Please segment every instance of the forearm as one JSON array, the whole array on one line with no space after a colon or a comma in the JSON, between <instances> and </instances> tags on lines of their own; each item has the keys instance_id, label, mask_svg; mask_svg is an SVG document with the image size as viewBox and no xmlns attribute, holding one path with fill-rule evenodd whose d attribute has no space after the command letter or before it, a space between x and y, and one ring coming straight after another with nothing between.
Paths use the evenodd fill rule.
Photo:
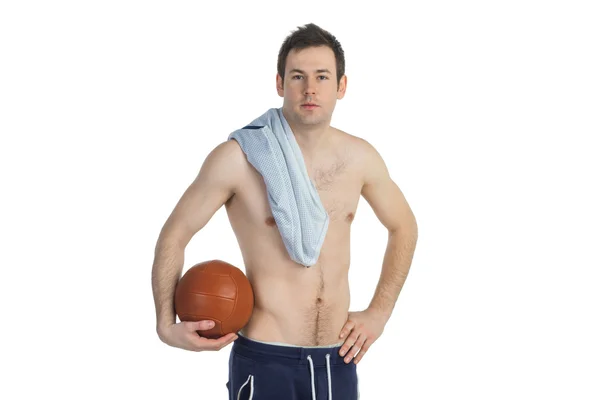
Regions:
<instances>
[{"instance_id":1,"label":"forearm","mask_svg":"<svg viewBox=\"0 0 600 400\"><path fill-rule=\"evenodd\" d=\"M173 242L159 239L155 249L155 256L152 271L152 286L155 305L156 317L156 328L159 335L164 328L176 322L174 303L175 288L181 276L184 260L184 248Z\"/></svg>"},{"instance_id":2,"label":"forearm","mask_svg":"<svg viewBox=\"0 0 600 400\"><path fill-rule=\"evenodd\" d=\"M383 315L386 320L390 318L392 312L401 290L406 280L412 261L416 246L417 238L417 233L416 228L409 232L403 232L397 231L389 233L387 246L384 258L381 275L373 298L368 308L374 310Z\"/></svg>"}]
</instances>

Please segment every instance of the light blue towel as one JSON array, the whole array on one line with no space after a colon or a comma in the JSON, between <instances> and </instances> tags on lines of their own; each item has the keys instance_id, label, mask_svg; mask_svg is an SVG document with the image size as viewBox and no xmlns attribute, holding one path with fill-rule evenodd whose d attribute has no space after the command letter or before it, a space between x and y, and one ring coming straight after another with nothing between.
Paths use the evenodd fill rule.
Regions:
<instances>
[{"instance_id":1,"label":"light blue towel","mask_svg":"<svg viewBox=\"0 0 600 400\"><path fill-rule=\"evenodd\" d=\"M318 192L308 175L303 156L292 131L284 116L281 108L272 108L243 128L235 131L229 135L229 140L234 139L239 143L248 160L262 176L265 182L272 213L286 248L292 260L306 267L314 265L318 260L321 248L326 235L329 223L329 217L321 202Z\"/></svg>"}]
</instances>

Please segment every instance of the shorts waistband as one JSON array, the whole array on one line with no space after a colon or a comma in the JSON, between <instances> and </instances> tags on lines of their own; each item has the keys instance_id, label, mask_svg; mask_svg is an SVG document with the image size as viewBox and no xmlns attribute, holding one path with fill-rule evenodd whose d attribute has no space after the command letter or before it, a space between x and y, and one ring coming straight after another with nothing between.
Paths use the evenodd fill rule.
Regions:
<instances>
[{"instance_id":1,"label":"shorts waistband","mask_svg":"<svg viewBox=\"0 0 600 400\"><path fill-rule=\"evenodd\" d=\"M282 345L257 341L238 334L238 338L233 343L232 351L242 356L259 361L272 361L289 364L300 365L309 363L308 356L310 355L315 366L325 366L327 357L329 355L331 365L340 364L344 364L344 358L338 354L342 344L323 347L321 346L310 346L306 347L289 345Z\"/></svg>"}]
</instances>

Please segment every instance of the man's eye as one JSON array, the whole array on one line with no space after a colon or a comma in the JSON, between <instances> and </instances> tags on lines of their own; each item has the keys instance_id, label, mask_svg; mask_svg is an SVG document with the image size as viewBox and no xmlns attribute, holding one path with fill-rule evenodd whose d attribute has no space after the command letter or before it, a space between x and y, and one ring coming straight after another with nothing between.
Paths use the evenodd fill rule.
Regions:
<instances>
[{"instance_id":1,"label":"man's eye","mask_svg":"<svg viewBox=\"0 0 600 400\"><path fill-rule=\"evenodd\" d=\"M304 77L300 75L295 75L291 77L293 78L291 79L302 78ZM323 75L317 77L321 78L325 78L322 80L330 79L327 76Z\"/></svg>"}]
</instances>

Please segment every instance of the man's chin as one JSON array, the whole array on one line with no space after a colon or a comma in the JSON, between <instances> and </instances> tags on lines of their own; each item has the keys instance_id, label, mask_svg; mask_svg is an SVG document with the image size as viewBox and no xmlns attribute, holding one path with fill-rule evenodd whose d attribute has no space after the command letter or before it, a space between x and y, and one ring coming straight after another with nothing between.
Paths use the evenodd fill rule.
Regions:
<instances>
[{"instance_id":1,"label":"man's chin","mask_svg":"<svg viewBox=\"0 0 600 400\"><path fill-rule=\"evenodd\" d=\"M315 114L308 113L304 110L293 110L292 113L292 119L297 123L304 125L321 125L326 123L326 118L319 113L319 115Z\"/></svg>"},{"instance_id":2,"label":"man's chin","mask_svg":"<svg viewBox=\"0 0 600 400\"><path fill-rule=\"evenodd\" d=\"M324 119L322 117L318 116L308 116L303 115L299 116L299 121L305 125L319 125L324 123Z\"/></svg>"}]
</instances>

